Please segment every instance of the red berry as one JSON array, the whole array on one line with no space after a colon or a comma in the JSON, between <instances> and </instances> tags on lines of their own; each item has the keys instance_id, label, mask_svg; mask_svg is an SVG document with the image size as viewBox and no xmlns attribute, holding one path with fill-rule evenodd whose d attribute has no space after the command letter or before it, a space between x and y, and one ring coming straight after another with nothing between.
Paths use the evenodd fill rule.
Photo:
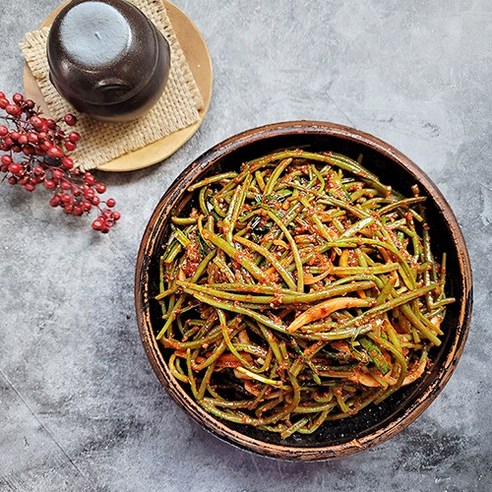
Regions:
<instances>
[{"instance_id":1,"label":"red berry","mask_svg":"<svg viewBox=\"0 0 492 492\"><path fill-rule=\"evenodd\" d=\"M46 140L45 140L39 144L39 148L44 151L47 152L51 147L52 149L53 145L50 141Z\"/></svg>"},{"instance_id":2,"label":"red berry","mask_svg":"<svg viewBox=\"0 0 492 492\"><path fill-rule=\"evenodd\" d=\"M12 130L6 125L0 125L0 172L4 172L9 183L13 185L18 184L22 186L28 191L34 191L38 184L43 184L46 189L55 191L49 202L52 207L61 206L66 214L80 216L91 211L94 206L99 209L100 215L92 224L93 228L107 234L121 215L110 210L117 204L112 197L103 202L107 208L103 211L99 208L101 200L98 195L106 192L105 183L99 183L93 175L75 168L74 160L64 154L76 149L81 136L77 131L63 130L54 119L43 117L39 114L34 101L26 98L20 93L15 93L11 101L0 90L0 108L10 115L14 125ZM77 119L73 114L64 116L64 122L69 126L76 125ZM23 161L14 162L13 153L23 153ZM6 153L2 157L1 152Z\"/></svg>"},{"instance_id":3,"label":"red berry","mask_svg":"<svg viewBox=\"0 0 492 492\"><path fill-rule=\"evenodd\" d=\"M69 195L66 193L64 193L61 197L60 199L62 203L62 204L67 206L72 204L73 202L73 198Z\"/></svg>"},{"instance_id":4,"label":"red berry","mask_svg":"<svg viewBox=\"0 0 492 492\"><path fill-rule=\"evenodd\" d=\"M68 170L72 169L74 166L74 160L69 157L63 157L61 162L62 162L63 167Z\"/></svg>"},{"instance_id":5,"label":"red berry","mask_svg":"<svg viewBox=\"0 0 492 492\"><path fill-rule=\"evenodd\" d=\"M41 128L44 122L44 119L43 119L38 116L32 116L29 120L29 121L33 127L37 129Z\"/></svg>"},{"instance_id":6,"label":"red berry","mask_svg":"<svg viewBox=\"0 0 492 492\"><path fill-rule=\"evenodd\" d=\"M113 212L113 219L116 221L120 220L121 216L120 213L116 212Z\"/></svg>"},{"instance_id":7,"label":"red berry","mask_svg":"<svg viewBox=\"0 0 492 492\"><path fill-rule=\"evenodd\" d=\"M85 189L84 192L84 197L89 200L91 200L95 197L95 193L94 190L90 189Z\"/></svg>"},{"instance_id":8,"label":"red berry","mask_svg":"<svg viewBox=\"0 0 492 492\"><path fill-rule=\"evenodd\" d=\"M68 114L64 116L64 120L67 125L70 126L74 126L77 122L77 118L72 114Z\"/></svg>"},{"instance_id":9,"label":"red berry","mask_svg":"<svg viewBox=\"0 0 492 492\"><path fill-rule=\"evenodd\" d=\"M5 108L6 111L9 115L16 116L20 113L20 110L18 106L14 104L8 104Z\"/></svg>"},{"instance_id":10,"label":"red berry","mask_svg":"<svg viewBox=\"0 0 492 492\"><path fill-rule=\"evenodd\" d=\"M104 223L99 219L96 219L92 224L92 228L95 230L100 230L104 227Z\"/></svg>"},{"instance_id":11,"label":"red berry","mask_svg":"<svg viewBox=\"0 0 492 492\"><path fill-rule=\"evenodd\" d=\"M84 177L84 181L90 186L92 186L94 185L96 181L95 182L95 177L91 174L90 173L86 173Z\"/></svg>"},{"instance_id":12,"label":"red berry","mask_svg":"<svg viewBox=\"0 0 492 492\"><path fill-rule=\"evenodd\" d=\"M60 147L56 146L51 146L47 151L48 155L53 158L55 159L59 159L63 157L64 154Z\"/></svg>"},{"instance_id":13,"label":"red berry","mask_svg":"<svg viewBox=\"0 0 492 492\"><path fill-rule=\"evenodd\" d=\"M9 167L9 171L13 174L17 175L21 175L23 171L23 167L17 163L11 163Z\"/></svg>"},{"instance_id":14,"label":"red berry","mask_svg":"<svg viewBox=\"0 0 492 492\"><path fill-rule=\"evenodd\" d=\"M59 206L60 204L60 197L58 195L54 195L50 200L49 202L50 206L55 207Z\"/></svg>"},{"instance_id":15,"label":"red berry","mask_svg":"<svg viewBox=\"0 0 492 492\"><path fill-rule=\"evenodd\" d=\"M26 145L24 146L23 146L22 150L25 155L28 156L35 154L36 152L35 148L31 145Z\"/></svg>"},{"instance_id":16,"label":"red berry","mask_svg":"<svg viewBox=\"0 0 492 492\"><path fill-rule=\"evenodd\" d=\"M59 180L63 178L64 176L64 172L58 169L54 169L52 173L53 177L55 180Z\"/></svg>"},{"instance_id":17,"label":"red berry","mask_svg":"<svg viewBox=\"0 0 492 492\"><path fill-rule=\"evenodd\" d=\"M37 143L39 140L38 134L37 134L33 132L29 132L27 135L28 139L31 143Z\"/></svg>"},{"instance_id":18,"label":"red berry","mask_svg":"<svg viewBox=\"0 0 492 492\"><path fill-rule=\"evenodd\" d=\"M71 132L68 137L70 142L75 143L79 142L80 138L80 134L77 132Z\"/></svg>"},{"instance_id":19,"label":"red berry","mask_svg":"<svg viewBox=\"0 0 492 492\"><path fill-rule=\"evenodd\" d=\"M96 183L95 186L96 191L100 194L104 193L106 190L106 185L105 187L104 183Z\"/></svg>"}]
</instances>

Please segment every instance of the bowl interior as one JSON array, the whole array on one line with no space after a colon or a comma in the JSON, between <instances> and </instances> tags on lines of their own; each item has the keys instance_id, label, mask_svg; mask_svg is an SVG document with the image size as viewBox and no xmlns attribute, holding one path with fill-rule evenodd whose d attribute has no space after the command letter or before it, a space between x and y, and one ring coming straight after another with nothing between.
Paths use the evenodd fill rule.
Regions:
<instances>
[{"instance_id":1,"label":"bowl interior","mask_svg":"<svg viewBox=\"0 0 492 492\"><path fill-rule=\"evenodd\" d=\"M236 436L245 435L248 441L288 447L302 454L302 449L313 448L343 451L355 439L368 445L390 437L418 416L432 401L448 380L461 353L467 332L471 307L471 274L465 244L456 220L443 197L425 174L403 155L388 145L370 136L345 127L329 124L300 122L267 127L247 132L218 145L203 155L181 174L162 199L153 215L143 240L136 282L136 301L140 328L146 349L155 371L175 399L208 429L225 439L257 451L256 446L251 446ZM422 193L429 197L426 204L429 221L432 225L433 252L439 260L442 252L447 251L447 294L456 298L457 302L449 306L442 327L445 333L442 345L430 354L432 365L425 375L415 383L401 389L377 406L371 405L356 415L342 420L324 424L318 431L311 435L293 436L284 442L278 435L250 427L221 422L205 414L191 398L187 390L172 378L165 364L166 355L154 340L162 324L159 304L152 300L158 293L159 259L169 232L170 213L191 206L186 188L189 184L210 174L237 169L243 162L286 147L297 147L314 151L336 151L354 159L363 156L362 164L385 182L408 196L412 185L419 184ZM276 455L276 452L265 449L266 454Z\"/></svg>"}]
</instances>

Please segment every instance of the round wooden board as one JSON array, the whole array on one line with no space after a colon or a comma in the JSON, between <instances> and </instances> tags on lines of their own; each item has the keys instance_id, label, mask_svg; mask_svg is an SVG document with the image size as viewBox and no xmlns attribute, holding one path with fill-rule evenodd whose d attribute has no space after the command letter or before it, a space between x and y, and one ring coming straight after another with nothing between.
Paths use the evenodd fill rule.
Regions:
<instances>
[{"instance_id":1,"label":"round wooden board","mask_svg":"<svg viewBox=\"0 0 492 492\"><path fill-rule=\"evenodd\" d=\"M163 1L175 32L202 96L204 104L199 111L199 120L192 125L138 150L128 153L97 168L104 171L115 172L131 171L144 168L162 161L174 153L190 139L201 125L208 110L212 96L213 74L212 64L206 43L197 28L185 13L166 0ZM26 96L36 101L41 107L45 114L49 114L47 107L38 85L27 64L24 65L24 88ZM63 8L63 4L46 18L41 27L50 26L59 11Z\"/></svg>"}]
</instances>

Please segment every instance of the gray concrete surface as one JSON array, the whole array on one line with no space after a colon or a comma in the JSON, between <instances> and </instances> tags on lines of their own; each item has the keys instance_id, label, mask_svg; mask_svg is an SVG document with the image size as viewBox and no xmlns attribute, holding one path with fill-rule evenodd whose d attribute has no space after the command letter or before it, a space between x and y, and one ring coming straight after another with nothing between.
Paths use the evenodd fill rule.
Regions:
<instances>
[{"instance_id":1,"label":"gray concrete surface","mask_svg":"<svg viewBox=\"0 0 492 492\"><path fill-rule=\"evenodd\" d=\"M47 194L25 192L1 185L0 200L0 491L8 491L316 491L321 490L440 491L492 491L491 301L492 175L492 3L488 0L423 1L371 0L239 1L175 0L197 24L208 43L215 66L214 97L210 112L200 131L184 148L160 165L136 173L104 176L124 215L120 226L108 237L98 237L76 220L65 217L46 206ZM300 118L330 120L368 131L395 145L421 166L441 188L457 214L469 246L475 273L475 311L469 340L461 362L449 384L424 415L390 442L344 460L318 464L281 463L260 458L230 447L199 429L164 393L151 370L138 337L133 306L133 274L137 248L147 220L160 197L181 170L207 148L233 133L265 123ZM54 0L0 0L0 89L10 93L22 88L22 60L17 46L25 31L33 29L59 3Z\"/></svg>"}]
</instances>

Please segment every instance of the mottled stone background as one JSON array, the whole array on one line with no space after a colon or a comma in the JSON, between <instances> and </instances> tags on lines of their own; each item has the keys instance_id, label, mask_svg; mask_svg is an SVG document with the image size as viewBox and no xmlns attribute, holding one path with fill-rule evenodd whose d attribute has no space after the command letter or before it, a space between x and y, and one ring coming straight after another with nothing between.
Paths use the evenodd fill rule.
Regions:
<instances>
[{"instance_id":1,"label":"mottled stone background","mask_svg":"<svg viewBox=\"0 0 492 492\"><path fill-rule=\"evenodd\" d=\"M95 236L82 221L68 218L46 206L47 193L29 194L2 184L0 195L0 491L263 491L369 490L422 491L492 491L491 300L492 165L492 3L488 0L366 0L243 1L175 0L201 30L208 43L215 67L214 97L210 112L200 131L187 145L164 163L136 173L104 176L124 215L120 226L108 237ZM475 312L469 339L462 359L450 383L425 414L390 442L344 460L318 464L281 463L260 458L228 446L201 430L163 392L148 363L137 333L133 304L133 272L138 245L148 218L160 197L181 170L208 147L239 131L269 122L302 118L334 121L371 132L402 150L423 168L439 186L454 209L464 231L474 266ZM9 93L22 89L22 60L17 45L59 2L52 0L0 0L0 88Z\"/></svg>"}]
</instances>

